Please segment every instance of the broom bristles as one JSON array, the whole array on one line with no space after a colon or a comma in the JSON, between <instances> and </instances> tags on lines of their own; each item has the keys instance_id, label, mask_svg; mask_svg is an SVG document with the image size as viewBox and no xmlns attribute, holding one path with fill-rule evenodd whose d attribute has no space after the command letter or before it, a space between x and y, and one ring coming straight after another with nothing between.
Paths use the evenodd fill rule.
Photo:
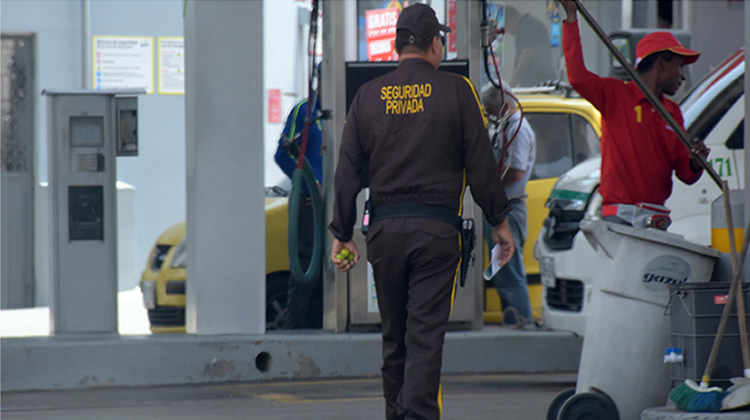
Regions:
<instances>
[{"instance_id":1,"label":"broom bristles","mask_svg":"<svg viewBox=\"0 0 750 420\"><path fill-rule=\"evenodd\" d=\"M678 408L690 412L720 412L722 405L722 400L728 394L722 388L716 387L705 387L697 385L694 381L688 379L678 387L671 390L669 396Z\"/></svg>"}]
</instances>

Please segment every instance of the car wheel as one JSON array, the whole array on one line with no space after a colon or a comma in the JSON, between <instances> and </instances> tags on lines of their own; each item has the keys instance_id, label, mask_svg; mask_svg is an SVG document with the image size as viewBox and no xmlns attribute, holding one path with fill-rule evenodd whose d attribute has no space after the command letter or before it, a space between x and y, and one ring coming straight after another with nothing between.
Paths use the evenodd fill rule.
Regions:
<instances>
[{"instance_id":1,"label":"car wheel","mask_svg":"<svg viewBox=\"0 0 750 420\"><path fill-rule=\"evenodd\" d=\"M271 274L266 277L266 330L272 330L280 328L283 323L286 311L288 291L288 281L290 273L275 273Z\"/></svg>"}]
</instances>

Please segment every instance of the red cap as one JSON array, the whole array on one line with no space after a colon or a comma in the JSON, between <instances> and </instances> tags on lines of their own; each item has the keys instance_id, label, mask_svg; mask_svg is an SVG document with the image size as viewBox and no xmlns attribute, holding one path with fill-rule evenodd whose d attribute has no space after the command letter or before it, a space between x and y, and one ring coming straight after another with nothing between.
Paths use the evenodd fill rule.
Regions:
<instances>
[{"instance_id":1,"label":"red cap","mask_svg":"<svg viewBox=\"0 0 750 420\"><path fill-rule=\"evenodd\" d=\"M647 56L662 51L670 51L676 54L684 57L685 64L690 64L696 62L700 55L699 52L688 49L681 45L672 33L663 31L649 34L643 37L638 43L636 47L636 58L633 66L637 68L639 63Z\"/></svg>"}]
</instances>

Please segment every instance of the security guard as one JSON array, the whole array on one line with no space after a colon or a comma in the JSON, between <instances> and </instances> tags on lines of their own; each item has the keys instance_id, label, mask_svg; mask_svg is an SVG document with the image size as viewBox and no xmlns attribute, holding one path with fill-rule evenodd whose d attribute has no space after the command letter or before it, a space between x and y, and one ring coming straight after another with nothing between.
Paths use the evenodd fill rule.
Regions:
<instances>
[{"instance_id":1,"label":"security guard","mask_svg":"<svg viewBox=\"0 0 750 420\"><path fill-rule=\"evenodd\" d=\"M468 79L437 70L442 59L444 37L440 34L451 30L439 23L432 8L423 4L415 4L404 9L398 19L396 45L401 61L396 70L362 86L353 102L345 125L334 182L335 192L334 214L329 229L334 236L331 259L340 270L348 272L359 260L359 253L351 237L356 217L355 200L364 179L369 179L371 209L369 230L366 237L368 261L372 264L382 325L383 357L382 373L387 419L439 419L441 415L440 378L443 344L459 269L461 250L460 234L463 196L467 183L493 228L493 239L503 247L502 260L507 261L513 255L513 240L506 217L510 209L496 166L476 90ZM345 247L356 256L352 262L336 256Z\"/></svg>"}]
</instances>

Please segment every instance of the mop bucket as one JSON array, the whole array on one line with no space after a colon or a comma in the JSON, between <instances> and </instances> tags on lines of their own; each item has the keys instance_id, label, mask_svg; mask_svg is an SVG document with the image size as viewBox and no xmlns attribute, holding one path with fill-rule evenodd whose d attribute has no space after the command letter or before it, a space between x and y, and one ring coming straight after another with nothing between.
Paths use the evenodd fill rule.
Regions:
<instances>
[{"instance_id":1,"label":"mop bucket","mask_svg":"<svg viewBox=\"0 0 750 420\"><path fill-rule=\"evenodd\" d=\"M579 226L596 251L594 282L575 393L570 392L565 400L556 402L560 407L557 419L574 419L585 413L604 419L638 419L644 409L665 404L671 385L668 366L663 363L664 350L669 346L669 317L665 314L670 298L669 287L687 282L710 282L715 262L722 255L719 251L686 241L682 236L654 229L635 228L608 222L584 220Z\"/></svg>"}]
</instances>

